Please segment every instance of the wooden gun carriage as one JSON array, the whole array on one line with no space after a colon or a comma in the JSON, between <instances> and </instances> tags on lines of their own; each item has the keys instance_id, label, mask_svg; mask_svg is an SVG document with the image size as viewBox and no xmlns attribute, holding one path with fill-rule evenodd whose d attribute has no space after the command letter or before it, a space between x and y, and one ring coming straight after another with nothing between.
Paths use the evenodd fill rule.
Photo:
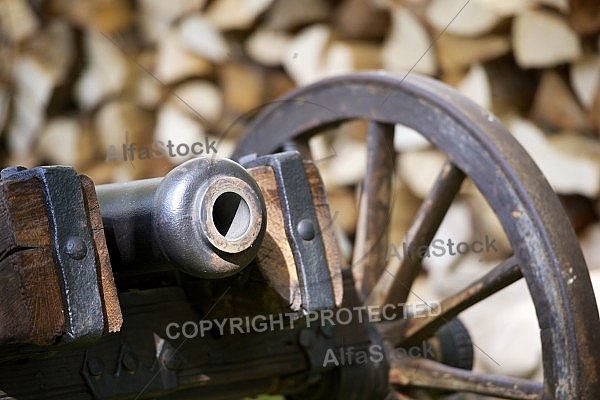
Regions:
<instances>
[{"instance_id":1,"label":"wooden gun carriage","mask_svg":"<svg viewBox=\"0 0 600 400\"><path fill-rule=\"evenodd\" d=\"M575 235L557 198L533 161L494 116L439 82L412 74L403 78L373 72L328 79L299 89L267 107L252 120L230 160L207 157L187 161L163 178L98 186L69 167L8 168L2 171L0 186L0 253L0 387L8 399L87 399L196 398L237 399L269 392L295 399L381 399L442 398L458 391L511 399L600 399L600 322L589 275ZM395 308L392 320L372 321L368 314L376 307L405 303L421 267L421 258L406 258L388 264L386 258L395 156L391 142L398 122L417 131L446 156L446 162L406 233L406 242L428 247L465 179L471 180L495 212L512 246L512 255L484 276L442 301L437 311L421 319ZM543 382L472 372L474 343L456 315L520 279L525 279L537 312L543 355ZM369 120L367 159L352 263L345 262L339 251L325 188L308 150L308 140L323 130L352 119ZM363 362L327 363L328 354L356 354L374 347L381 349L382 357L367 357ZM432 354L398 360L394 353L427 342ZM361 317L344 324L331 324L331 316L340 309L355 310Z\"/></svg>"}]
</instances>

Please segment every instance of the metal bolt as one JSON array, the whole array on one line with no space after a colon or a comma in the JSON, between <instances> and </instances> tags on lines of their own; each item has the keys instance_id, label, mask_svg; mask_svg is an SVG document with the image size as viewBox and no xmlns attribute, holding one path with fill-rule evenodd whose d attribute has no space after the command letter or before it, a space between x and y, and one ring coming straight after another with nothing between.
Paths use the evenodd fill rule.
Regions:
<instances>
[{"instance_id":1,"label":"metal bolt","mask_svg":"<svg viewBox=\"0 0 600 400\"><path fill-rule=\"evenodd\" d=\"M138 363L137 359L134 354L128 352L123 355L123 356L121 361L124 368L128 371L132 373L137 369L137 365Z\"/></svg>"},{"instance_id":2,"label":"metal bolt","mask_svg":"<svg viewBox=\"0 0 600 400\"><path fill-rule=\"evenodd\" d=\"M298 223L297 230L300 235L304 240L308 241L312 240L315 236L315 229L313 223L308 219L303 219Z\"/></svg>"},{"instance_id":3,"label":"metal bolt","mask_svg":"<svg viewBox=\"0 0 600 400\"><path fill-rule=\"evenodd\" d=\"M89 373L93 376L94 376L98 377L102 375L104 370L104 364L102 360L99 358L95 357L90 359L87 362L87 368Z\"/></svg>"},{"instance_id":4,"label":"metal bolt","mask_svg":"<svg viewBox=\"0 0 600 400\"><path fill-rule=\"evenodd\" d=\"M66 252L72 259L77 260L81 260L86 256L87 252L87 247L83 240L79 237L72 237L67 240L66 247Z\"/></svg>"},{"instance_id":5,"label":"metal bolt","mask_svg":"<svg viewBox=\"0 0 600 400\"><path fill-rule=\"evenodd\" d=\"M301 346L307 348L307 347L311 347L315 344L316 340L316 336L314 332L311 330L307 328L301 330L299 337L299 342Z\"/></svg>"}]
</instances>

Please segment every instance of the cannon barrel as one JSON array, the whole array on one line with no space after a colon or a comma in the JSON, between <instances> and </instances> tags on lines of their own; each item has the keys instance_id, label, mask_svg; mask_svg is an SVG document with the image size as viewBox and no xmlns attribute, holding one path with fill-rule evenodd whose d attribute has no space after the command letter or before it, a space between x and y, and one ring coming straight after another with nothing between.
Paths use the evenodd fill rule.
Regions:
<instances>
[{"instance_id":1,"label":"cannon barrel","mask_svg":"<svg viewBox=\"0 0 600 400\"><path fill-rule=\"evenodd\" d=\"M175 168L163 178L148 179L131 182L100 185L96 188L111 260L116 270L128 272L175 268L202 278L218 278L235 274L246 266L256 256L266 228L266 210L264 198L257 184L244 168L231 160L205 157L190 160Z\"/></svg>"}]
</instances>

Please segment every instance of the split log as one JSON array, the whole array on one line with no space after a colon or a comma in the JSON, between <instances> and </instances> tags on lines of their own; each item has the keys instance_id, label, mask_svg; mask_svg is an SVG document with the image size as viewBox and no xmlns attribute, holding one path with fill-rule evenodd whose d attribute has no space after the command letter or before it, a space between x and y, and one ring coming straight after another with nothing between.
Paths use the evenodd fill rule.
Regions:
<instances>
[{"instance_id":1,"label":"split log","mask_svg":"<svg viewBox=\"0 0 600 400\"><path fill-rule=\"evenodd\" d=\"M500 2L492 0L475 0L474 2L478 4L480 7L482 6L502 17L510 17L521 13L527 10L533 6L535 2L548 1L553 1L551 0L505 0Z\"/></svg>"},{"instance_id":2,"label":"split log","mask_svg":"<svg viewBox=\"0 0 600 400\"><path fill-rule=\"evenodd\" d=\"M461 82L457 85L457 89L463 94L485 109L490 109L492 100L491 87L488 76L483 66L479 64L474 64Z\"/></svg>"},{"instance_id":3,"label":"split log","mask_svg":"<svg viewBox=\"0 0 600 400\"><path fill-rule=\"evenodd\" d=\"M483 2L478 1L474 1L465 6L466 1L460 0L433 0L427 8L426 15L428 22L439 32L445 29L447 33L471 37L482 35L491 31L502 19L500 14Z\"/></svg>"},{"instance_id":4,"label":"split log","mask_svg":"<svg viewBox=\"0 0 600 400\"><path fill-rule=\"evenodd\" d=\"M8 132L8 149L19 156L23 155L33 150L34 143L42 128L47 108L56 87L64 83L68 75L75 55L74 42L70 28L63 23L55 22L50 24L43 30L44 36L37 36L29 41L27 50L17 58L13 67L12 76L14 87L14 93L12 115Z\"/></svg>"},{"instance_id":5,"label":"split log","mask_svg":"<svg viewBox=\"0 0 600 400\"><path fill-rule=\"evenodd\" d=\"M373 1L355 0L345 0L340 7L336 10L334 20L334 28L336 35L344 39L368 40L381 39L384 37L390 26L390 18L389 14L384 8L377 5Z\"/></svg>"},{"instance_id":6,"label":"split log","mask_svg":"<svg viewBox=\"0 0 600 400\"><path fill-rule=\"evenodd\" d=\"M546 71L542 76L533 104L531 112L532 117L543 127L556 130L566 130L578 132L586 132L592 130L584 112L581 108L567 84L558 73L551 71Z\"/></svg>"},{"instance_id":7,"label":"split log","mask_svg":"<svg viewBox=\"0 0 600 400\"><path fill-rule=\"evenodd\" d=\"M497 58L510 52L511 46L510 40L507 36L499 35L491 35L474 38L468 38L447 34L443 34L436 42L436 49L440 67L447 72L454 70L467 68L473 64Z\"/></svg>"},{"instance_id":8,"label":"split log","mask_svg":"<svg viewBox=\"0 0 600 400\"><path fill-rule=\"evenodd\" d=\"M174 89L174 94L169 97L168 102L177 107L191 117L205 122L209 124L216 123L220 118L222 114L223 104L223 97L219 87L212 83L206 80L194 80L187 81Z\"/></svg>"},{"instance_id":9,"label":"split log","mask_svg":"<svg viewBox=\"0 0 600 400\"><path fill-rule=\"evenodd\" d=\"M520 280L494 295L494 301L485 302L486 306L470 308L461 314L461 319L472 336L472 341L486 351L487 356L475 358L475 368L480 371L502 375L512 374L516 376L526 377L541 380L542 354L535 309L524 280ZM494 267L489 263L485 263L487 269ZM480 263L479 270L485 272ZM489 317L494 314L494 318Z\"/></svg>"},{"instance_id":10,"label":"split log","mask_svg":"<svg viewBox=\"0 0 600 400\"><path fill-rule=\"evenodd\" d=\"M324 181L327 186L336 186L340 187L354 185L361 181L365 173L367 157L366 144L364 140L356 139L344 134L324 143L324 148L323 155L320 159L315 155L317 161ZM347 162L352 159L351 163Z\"/></svg>"},{"instance_id":11,"label":"split log","mask_svg":"<svg viewBox=\"0 0 600 400\"><path fill-rule=\"evenodd\" d=\"M364 41L333 41L327 51L325 63L325 76L335 75L336 69L349 72L367 70L380 69L382 66L382 60L380 46L374 45Z\"/></svg>"},{"instance_id":12,"label":"split log","mask_svg":"<svg viewBox=\"0 0 600 400\"><path fill-rule=\"evenodd\" d=\"M171 0L167 2L159 0L139 0L139 11L137 16L140 27L140 32L145 42L152 43L156 42L167 34L174 22L184 16L200 10L206 2L206 0Z\"/></svg>"},{"instance_id":13,"label":"split log","mask_svg":"<svg viewBox=\"0 0 600 400\"><path fill-rule=\"evenodd\" d=\"M200 11L205 4L207 0L170 0L168 3L161 0L140 0L139 3L140 10L138 11L143 15L149 15L154 19L159 19L169 24L171 24L177 20L196 11Z\"/></svg>"},{"instance_id":14,"label":"split log","mask_svg":"<svg viewBox=\"0 0 600 400\"><path fill-rule=\"evenodd\" d=\"M600 171L600 142L593 138L567 133L561 133L548 136L548 142L554 149L562 154L582 160L585 160L594 164Z\"/></svg>"},{"instance_id":15,"label":"split log","mask_svg":"<svg viewBox=\"0 0 600 400\"><path fill-rule=\"evenodd\" d=\"M231 62L226 64L219 69L219 83L223 92L224 113L236 118L241 115L251 111L258 107L263 105L265 93L265 73L259 68L250 64L235 63Z\"/></svg>"},{"instance_id":16,"label":"split log","mask_svg":"<svg viewBox=\"0 0 600 400\"><path fill-rule=\"evenodd\" d=\"M266 93L265 102L271 102L279 99L285 94L291 90L295 88L294 82L290 78L285 72L281 71L273 71L267 75Z\"/></svg>"},{"instance_id":17,"label":"split log","mask_svg":"<svg viewBox=\"0 0 600 400\"><path fill-rule=\"evenodd\" d=\"M165 147L170 140L175 147L172 153L173 157L167 155L165 156L173 165L177 165L189 159L198 156L193 154L190 148L194 143L205 143L205 131L203 126L198 120L174 105L166 103L161 108L158 113L154 136L154 141L159 141L163 142ZM177 152L176 147L181 144L186 145L189 151L187 154L179 154L185 152L183 148L181 152ZM207 154L203 147L203 155ZM166 147L162 148L167 151Z\"/></svg>"},{"instance_id":18,"label":"split log","mask_svg":"<svg viewBox=\"0 0 600 400\"><path fill-rule=\"evenodd\" d=\"M520 67L525 68L535 68L548 67L572 61L580 57L582 52L579 39L574 31L569 27L564 19L552 12L537 10L531 10L518 15L513 22L512 32L513 46L515 57Z\"/></svg>"},{"instance_id":19,"label":"split log","mask_svg":"<svg viewBox=\"0 0 600 400\"><path fill-rule=\"evenodd\" d=\"M555 191L559 193L570 194L579 194L593 198L597 197L600 193L600 168L597 163L561 152L552 147L541 130L532 123L515 117L508 125L514 136L528 152L544 174Z\"/></svg>"},{"instance_id":20,"label":"split log","mask_svg":"<svg viewBox=\"0 0 600 400\"><path fill-rule=\"evenodd\" d=\"M498 252L482 252L478 261L487 262L491 262L509 257L512 253L512 247L499 219L479 190L472 185L464 190L469 193L464 196L464 200L476 217L473 220L474 237L479 240L487 235L491 240L495 240L495 246ZM468 181L465 183L472 183L472 181Z\"/></svg>"},{"instance_id":21,"label":"split log","mask_svg":"<svg viewBox=\"0 0 600 400\"><path fill-rule=\"evenodd\" d=\"M426 196L439 174L446 160L445 156L437 150L429 149L428 150L416 151L399 154L399 173L401 178L407 185L413 194L422 199Z\"/></svg>"},{"instance_id":22,"label":"split log","mask_svg":"<svg viewBox=\"0 0 600 400\"><path fill-rule=\"evenodd\" d=\"M177 32L172 31L161 37L159 43L154 70L154 74L157 79L165 84L176 82L191 77L203 77L210 76L213 72L213 64L207 59L192 53L182 44L180 36Z\"/></svg>"},{"instance_id":23,"label":"split log","mask_svg":"<svg viewBox=\"0 0 600 400\"><path fill-rule=\"evenodd\" d=\"M319 0L290 1L282 0L276 0L267 12L264 18L266 28L275 30L292 31L308 25L323 22L329 17L331 10L329 3Z\"/></svg>"},{"instance_id":24,"label":"split log","mask_svg":"<svg viewBox=\"0 0 600 400\"><path fill-rule=\"evenodd\" d=\"M23 0L5 0L0 3L0 32L13 43L19 43L30 37L35 33L39 26L39 22L27 1Z\"/></svg>"},{"instance_id":25,"label":"split log","mask_svg":"<svg viewBox=\"0 0 600 400\"><path fill-rule=\"evenodd\" d=\"M422 135L418 132L413 129L398 123L395 127L394 142L394 149L398 152L404 152L425 149L431 146L430 142Z\"/></svg>"},{"instance_id":26,"label":"split log","mask_svg":"<svg viewBox=\"0 0 600 400\"><path fill-rule=\"evenodd\" d=\"M448 244L448 239L457 244L463 242L471 244L474 240L486 240L482 238L475 238L473 225L474 214L466 202L459 198L451 205L435 235L432 241L442 241L445 251L439 256L424 257L422 261L423 267L427 272L432 287L439 296L443 298L455 293L464 288L466 282L473 282L482 272L481 267L478 261L481 257L479 254L470 253L466 255L461 255L456 252L456 247L451 253ZM473 263L474 258L477 262Z\"/></svg>"},{"instance_id":27,"label":"split log","mask_svg":"<svg viewBox=\"0 0 600 400\"><path fill-rule=\"evenodd\" d=\"M143 73L135 74L134 79L127 85L126 90L133 95L137 104L149 110L155 110L156 108L166 95L168 89L151 74ZM152 70L151 66L155 64L156 52L144 52L138 56L137 61L142 65L149 66L148 70Z\"/></svg>"},{"instance_id":28,"label":"split log","mask_svg":"<svg viewBox=\"0 0 600 400\"><path fill-rule=\"evenodd\" d=\"M83 168L91 163L96 155L97 145L96 138L91 131L85 131L79 121L74 118L58 117L48 121L40 137L36 147L36 151L41 159L47 164L72 166L77 169Z\"/></svg>"},{"instance_id":29,"label":"split log","mask_svg":"<svg viewBox=\"0 0 600 400\"><path fill-rule=\"evenodd\" d=\"M187 50L194 54L207 59L216 63L220 63L224 61L228 58L228 46L225 40L221 34L212 23L200 14L194 14L184 19L178 27L181 43Z\"/></svg>"},{"instance_id":30,"label":"split log","mask_svg":"<svg viewBox=\"0 0 600 400\"><path fill-rule=\"evenodd\" d=\"M330 37L330 29L325 25L314 25L299 32L290 42L286 51L284 52L282 62L284 68L297 85L304 85L318 80L321 76L322 65L321 61Z\"/></svg>"},{"instance_id":31,"label":"split log","mask_svg":"<svg viewBox=\"0 0 600 400\"><path fill-rule=\"evenodd\" d=\"M75 36L72 28L67 24L61 21L52 21L42 30L28 42L28 46L29 54L34 57L52 78L52 83L56 86L63 84L68 80L76 54Z\"/></svg>"},{"instance_id":32,"label":"split log","mask_svg":"<svg viewBox=\"0 0 600 400\"><path fill-rule=\"evenodd\" d=\"M262 65L270 67L275 67L281 65L282 59L289 45L290 37L287 33L279 31L259 29L254 32L246 39L244 48L247 54L255 61Z\"/></svg>"},{"instance_id":33,"label":"split log","mask_svg":"<svg viewBox=\"0 0 600 400\"><path fill-rule=\"evenodd\" d=\"M57 0L50 3L51 12L57 14L66 16L71 23L82 29L87 29L100 32L108 36L126 29L132 25L134 21L134 15L132 7L129 2L98 0L91 0L79 2L74 2L67 0Z\"/></svg>"},{"instance_id":34,"label":"split log","mask_svg":"<svg viewBox=\"0 0 600 400\"><path fill-rule=\"evenodd\" d=\"M591 55L575 61L570 68L570 84L582 105L587 109L591 107L600 88L600 57L595 55Z\"/></svg>"},{"instance_id":35,"label":"split log","mask_svg":"<svg viewBox=\"0 0 600 400\"><path fill-rule=\"evenodd\" d=\"M598 276L598 270L600 270L600 248L597 243L600 243L600 223L596 223L587 227L587 228L580 237L580 243L588 268ZM600 290L600 287L597 286L597 290ZM600 284L600 279L598 281Z\"/></svg>"},{"instance_id":36,"label":"split log","mask_svg":"<svg viewBox=\"0 0 600 400\"><path fill-rule=\"evenodd\" d=\"M109 96L119 93L123 88L126 82L128 71L128 63L121 49L114 44L98 31L88 30L85 35L86 54L89 61L75 87L75 95L80 106L84 109L90 109L96 106Z\"/></svg>"},{"instance_id":37,"label":"split log","mask_svg":"<svg viewBox=\"0 0 600 400\"><path fill-rule=\"evenodd\" d=\"M570 24L577 33L584 35L591 35L600 31L600 8L597 1L593 0L570 0Z\"/></svg>"},{"instance_id":38,"label":"split log","mask_svg":"<svg viewBox=\"0 0 600 400\"><path fill-rule=\"evenodd\" d=\"M595 95L593 102L587 113L588 120L591 122L597 133L600 132L600 90L598 90Z\"/></svg>"},{"instance_id":39,"label":"split log","mask_svg":"<svg viewBox=\"0 0 600 400\"><path fill-rule=\"evenodd\" d=\"M529 111L538 87L538 78L534 71L519 68L512 57L507 56L499 59L487 62L483 64L490 83L491 90L492 110L496 115L502 115L516 111L521 113L525 113Z\"/></svg>"},{"instance_id":40,"label":"split log","mask_svg":"<svg viewBox=\"0 0 600 400\"><path fill-rule=\"evenodd\" d=\"M428 50L433 41L419 20L409 11L401 7L396 7L391 10L392 14L392 27L383 45L382 52L382 62L385 69L396 72L405 72L409 70L414 66L414 71L426 74L434 74L437 69L436 57L434 51Z\"/></svg>"},{"instance_id":41,"label":"split log","mask_svg":"<svg viewBox=\"0 0 600 400\"><path fill-rule=\"evenodd\" d=\"M356 229L357 215L357 209L358 209L355 192L347 188L334 188L328 192L330 207L334 219L334 223L341 228L346 235L353 235Z\"/></svg>"},{"instance_id":42,"label":"split log","mask_svg":"<svg viewBox=\"0 0 600 400\"><path fill-rule=\"evenodd\" d=\"M135 142L139 146L151 142L151 135L152 119L149 112L145 111L132 102L125 100L114 100L105 104L96 114L93 121L93 126L99 137L100 143L100 150L103 156L102 160L106 158L106 153L111 145L120 150L122 144L127 142L131 143Z\"/></svg>"},{"instance_id":43,"label":"split log","mask_svg":"<svg viewBox=\"0 0 600 400\"><path fill-rule=\"evenodd\" d=\"M232 30L238 30L249 29L254 23L257 18L261 14L272 4L273 0L218 0L211 3L206 13L207 18L214 26L223 31Z\"/></svg>"}]
</instances>

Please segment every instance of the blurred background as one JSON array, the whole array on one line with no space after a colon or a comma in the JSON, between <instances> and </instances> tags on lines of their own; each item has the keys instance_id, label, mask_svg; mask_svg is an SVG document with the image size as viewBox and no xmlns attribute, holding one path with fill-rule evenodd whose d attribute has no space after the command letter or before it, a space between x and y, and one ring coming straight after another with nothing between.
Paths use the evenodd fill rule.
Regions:
<instances>
[{"instance_id":1,"label":"blurred background","mask_svg":"<svg viewBox=\"0 0 600 400\"><path fill-rule=\"evenodd\" d=\"M600 4L593 0L248 0L0 0L0 156L2 165L72 164L79 172L89 175L97 184L160 176L193 155L129 160L109 157L112 145L122 158L122 144L136 143L138 148L160 141L183 144L220 140L218 155L226 157L233 149L249 115L294 88L325 77L363 70L381 69L402 74L409 70L434 77L451 85L499 117L534 158L562 200L581 241L589 268L600 271L600 226L598 222L600 183L600 42ZM529 377L541 376L538 324L523 281L463 315L476 343L495 359L477 358L477 369ZM479 193L467 184L437 235L442 239L473 240L487 235L497 240L499 252L478 257L438 258L425 261L426 273L413 290L431 301L458 290L511 252L501 227ZM357 197L365 167L365 122L354 121L314 139L310 148L325 180L344 253L349 257L356 223ZM394 146L401 154L398 159L391 242L399 244L411 218L445 158L414 133L398 125Z\"/></svg>"}]
</instances>

